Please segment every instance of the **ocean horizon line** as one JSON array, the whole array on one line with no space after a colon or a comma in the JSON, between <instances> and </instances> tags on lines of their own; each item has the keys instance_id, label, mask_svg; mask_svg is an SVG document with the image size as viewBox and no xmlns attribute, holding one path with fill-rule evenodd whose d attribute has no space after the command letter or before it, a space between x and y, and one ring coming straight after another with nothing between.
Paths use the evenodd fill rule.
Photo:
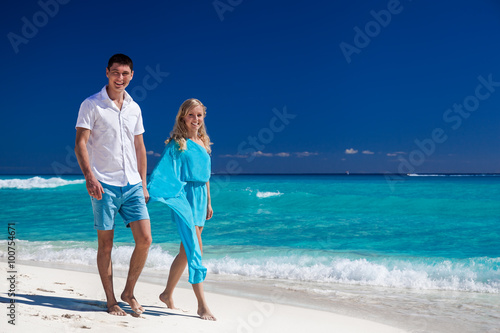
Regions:
<instances>
[{"instance_id":1,"label":"ocean horizon line","mask_svg":"<svg viewBox=\"0 0 500 333\"><path fill-rule=\"evenodd\" d=\"M217 172L210 175L215 176L434 176L432 175L443 176L499 176L500 173L458 173L454 172L450 173L430 172L422 173L392 173L388 172L380 173L372 172L374 173L366 172L368 173L356 172L330 173L270 173L266 172L258 173L219 173ZM50 176L54 177L75 176L84 176L80 173L55 174L51 173L15 173L1 174L0 172L0 177L7 176ZM147 174L149 177L150 173Z\"/></svg>"}]
</instances>

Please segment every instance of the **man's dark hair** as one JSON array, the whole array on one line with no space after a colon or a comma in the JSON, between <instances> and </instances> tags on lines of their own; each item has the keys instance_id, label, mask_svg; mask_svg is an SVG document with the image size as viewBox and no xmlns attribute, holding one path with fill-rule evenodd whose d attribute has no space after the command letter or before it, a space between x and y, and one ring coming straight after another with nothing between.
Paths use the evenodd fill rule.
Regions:
<instances>
[{"instance_id":1,"label":"man's dark hair","mask_svg":"<svg viewBox=\"0 0 500 333\"><path fill-rule=\"evenodd\" d=\"M115 54L109 59L107 68L110 69L114 63L117 63L123 65L127 65L129 66L131 71L133 71L133 63L131 59L131 58L126 55L122 54Z\"/></svg>"}]
</instances>

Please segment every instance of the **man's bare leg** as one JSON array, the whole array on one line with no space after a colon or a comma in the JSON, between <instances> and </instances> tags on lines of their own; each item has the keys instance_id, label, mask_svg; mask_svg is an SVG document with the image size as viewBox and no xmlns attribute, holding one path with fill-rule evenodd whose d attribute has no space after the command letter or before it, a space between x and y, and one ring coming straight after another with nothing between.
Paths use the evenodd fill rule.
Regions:
<instances>
[{"instance_id":1,"label":"man's bare leg","mask_svg":"<svg viewBox=\"0 0 500 333\"><path fill-rule=\"evenodd\" d=\"M127 314L119 306L115 297L113 287L113 277L111 257L111 253L113 245L114 230L105 230L107 231L97 230L98 240L97 266L106 297L107 303L107 312L113 315L124 316Z\"/></svg>"},{"instance_id":2,"label":"man's bare leg","mask_svg":"<svg viewBox=\"0 0 500 333\"><path fill-rule=\"evenodd\" d=\"M216 321L216 319L209 309L204 296L203 285L203 283L199 283L197 284L193 284L192 287L198 301L198 308L197 312L201 319L206 320Z\"/></svg>"},{"instance_id":3,"label":"man's bare leg","mask_svg":"<svg viewBox=\"0 0 500 333\"><path fill-rule=\"evenodd\" d=\"M140 314L144 312L144 308L138 303L134 295L134 288L147 259L149 248L152 242L150 220L140 220L130 223L130 225L135 241L135 247L131 257L129 270L125 287L123 292L121 295L121 299L129 304L131 308L136 314Z\"/></svg>"},{"instance_id":4,"label":"man's bare leg","mask_svg":"<svg viewBox=\"0 0 500 333\"><path fill-rule=\"evenodd\" d=\"M181 242L179 253L174 260L171 266L170 271L167 282L167 285L163 293L159 295L160 300L166 304L168 308L173 309L177 309L174 304L173 298L173 294L174 290L180 279L187 265L187 257L182 243ZM201 235L203 227L195 226L200 247L201 254L203 254Z\"/></svg>"}]
</instances>

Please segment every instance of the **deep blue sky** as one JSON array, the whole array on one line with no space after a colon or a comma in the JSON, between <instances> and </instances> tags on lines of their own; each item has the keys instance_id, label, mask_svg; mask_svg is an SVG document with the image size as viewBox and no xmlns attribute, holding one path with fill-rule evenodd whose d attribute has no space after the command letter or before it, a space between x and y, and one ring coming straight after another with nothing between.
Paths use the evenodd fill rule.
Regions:
<instances>
[{"instance_id":1,"label":"deep blue sky","mask_svg":"<svg viewBox=\"0 0 500 333\"><path fill-rule=\"evenodd\" d=\"M80 172L73 155L76 119L80 103L106 85L105 66L113 53L125 53L134 60L135 76L128 89L142 108L150 169L154 166L172 127L179 106L186 98L197 97L208 107L207 127L213 142L213 171L245 173L350 173L416 172L485 173L500 172L500 154L498 150L500 117L500 2L491 0L461 1L288 1L239 0L131 1L59 0L4 2L0 17L2 37L0 60L2 64L1 107L0 174L53 173L61 175ZM465 102L462 115L449 109ZM346 58L340 44L355 48ZM289 114L285 125L275 114ZM486 86L478 77L499 83ZM155 81L150 71L162 72ZM373 14L379 15L384 26L377 22ZM356 33L367 30L368 37ZM420 147L415 140L426 143Z\"/></svg>"}]
</instances>

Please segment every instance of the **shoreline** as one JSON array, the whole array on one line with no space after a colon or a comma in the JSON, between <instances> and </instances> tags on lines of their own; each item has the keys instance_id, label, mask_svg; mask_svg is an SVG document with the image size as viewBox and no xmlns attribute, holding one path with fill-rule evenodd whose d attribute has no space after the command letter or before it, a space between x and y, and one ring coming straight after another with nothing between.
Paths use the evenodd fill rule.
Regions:
<instances>
[{"instance_id":1,"label":"shoreline","mask_svg":"<svg viewBox=\"0 0 500 333\"><path fill-rule=\"evenodd\" d=\"M399 328L364 319L304 307L282 304L286 299L280 299L281 291L270 296L271 302L252 299L248 295L230 296L224 293L224 283L207 280L206 296L210 307L218 320L214 322L200 320L196 313L196 300L191 288L180 284L175 293L176 306L187 311L173 310L167 309L158 297L165 281L163 277L142 275L136 287L136 295L139 301L147 310L144 314L134 317L130 315L123 317L112 316L106 313L104 293L97 273L85 271L82 266L77 271L66 265L64 269L54 264L37 262L17 263L16 304L16 330L25 331L32 329L42 332L64 331L86 329L91 329L95 332L126 332L138 329L156 332L171 328L175 332L276 332L280 331L295 332L311 331L316 332L406 332ZM121 275L125 272L116 271L114 280L116 295L123 287L126 281ZM11 299L5 291L0 298L2 303L8 303ZM2 275L7 276L6 264L3 260ZM5 317L0 327L9 326ZM126 304L123 309L130 313L130 307Z\"/></svg>"},{"instance_id":2,"label":"shoreline","mask_svg":"<svg viewBox=\"0 0 500 333\"><path fill-rule=\"evenodd\" d=\"M390 176L408 177L415 176L493 176L495 177L500 176L500 172L467 173L447 172L449 173L437 172L409 173L388 172L370 173L372 172L362 173L351 172L323 173L240 173L236 174L232 173L217 172L210 175L213 176L235 177L242 176ZM35 173L24 173L26 174L14 173L10 174L6 173L7 174L0 174L0 177L47 177L54 178L77 177L84 179L83 175L80 173L68 173L61 175L50 173L45 174ZM146 174L149 178L150 173Z\"/></svg>"}]
</instances>

